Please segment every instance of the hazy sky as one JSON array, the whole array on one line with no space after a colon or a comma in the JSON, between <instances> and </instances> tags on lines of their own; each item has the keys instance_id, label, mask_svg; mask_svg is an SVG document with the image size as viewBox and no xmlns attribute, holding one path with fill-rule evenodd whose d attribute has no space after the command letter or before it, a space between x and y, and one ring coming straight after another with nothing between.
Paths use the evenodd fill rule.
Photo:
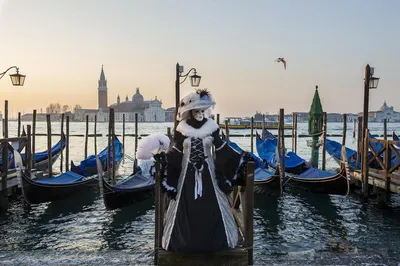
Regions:
<instances>
[{"instance_id":1,"label":"hazy sky","mask_svg":"<svg viewBox=\"0 0 400 266\"><path fill-rule=\"evenodd\" d=\"M102 64L108 83L108 104L114 103L118 94L124 99L127 94L131 98L138 86L145 99L157 97L163 101L165 107L174 106L175 63L185 65L185 71L195 66L202 77L200 88L209 88L217 102L216 111L225 116L250 115L257 111L276 113L279 108L285 108L285 112L309 111L315 85L319 85L319 90L324 110L330 112L362 112L364 67L368 63L374 67L376 75L381 78L379 88L371 91L370 110L380 108L384 100L400 112L400 63L400 1L317 0L266 1L246 0L180 0L106 0L0 0L0 73L12 65L19 65L21 73L27 75L25 87L13 87L7 74L0 82L0 109L4 111L4 99L9 100L10 112L30 112L35 108L39 110L54 102L71 105L79 104L86 108L97 108L97 88ZM188 80L181 86L181 96L193 90ZM273 63L277 57L284 57L287 61L286 72L281 63Z\"/></svg>"}]
</instances>

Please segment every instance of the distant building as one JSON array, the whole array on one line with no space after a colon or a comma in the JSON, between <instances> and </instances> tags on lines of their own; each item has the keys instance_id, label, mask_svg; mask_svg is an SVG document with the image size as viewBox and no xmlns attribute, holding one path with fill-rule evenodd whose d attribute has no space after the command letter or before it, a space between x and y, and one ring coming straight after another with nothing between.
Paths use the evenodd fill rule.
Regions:
<instances>
[{"instance_id":1,"label":"distant building","mask_svg":"<svg viewBox=\"0 0 400 266\"><path fill-rule=\"evenodd\" d=\"M107 90L108 91L107 85L107 81L105 78L105 77L103 69L103 65L102 67L99 81L98 82L98 109L105 108L109 107L108 106Z\"/></svg>"},{"instance_id":2,"label":"distant building","mask_svg":"<svg viewBox=\"0 0 400 266\"><path fill-rule=\"evenodd\" d=\"M97 121L102 122L107 122L109 119L109 108L114 108L115 122L121 122L125 119L126 122L135 122L135 115L137 115L139 122L166 122L165 111L162 107L162 102L155 97L155 99L146 101L140 93L139 88L136 89L136 93L133 95L131 101L127 95L123 102L118 94L117 98L117 102L108 106L107 95L108 88L107 87L107 81L105 77L103 66L102 67L100 77L98 84L98 105L99 109L77 109L74 116L74 121L85 121L87 115L89 117L89 121L94 121L95 114L97 117Z\"/></svg>"},{"instance_id":3,"label":"distant building","mask_svg":"<svg viewBox=\"0 0 400 266\"><path fill-rule=\"evenodd\" d=\"M371 122L383 122L385 118L388 122L400 122L400 112L395 112L393 106L389 107L386 102L385 100L383 104L381 107L378 111L372 111L368 113L368 120ZM359 113L359 117L363 117L363 112Z\"/></svg>"},{"instance_id":4,"label":"distant building","mask_svg":"<svg viewBox=\"0 0 400 266\"><path fill-rule=\"evenodd\" d=\"M165 111L165 122L174 122L175 111L175 107L169 107L171 108L167 108Z\"/></svg>"}]
</instances>

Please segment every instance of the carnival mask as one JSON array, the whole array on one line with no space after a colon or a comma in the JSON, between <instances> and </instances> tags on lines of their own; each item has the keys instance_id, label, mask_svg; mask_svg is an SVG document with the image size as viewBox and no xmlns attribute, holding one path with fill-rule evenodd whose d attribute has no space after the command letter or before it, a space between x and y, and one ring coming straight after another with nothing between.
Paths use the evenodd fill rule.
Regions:
<instances>
[{"instance_id":1,"label":"carnival mask","mask_svg":"<svg viewBox=\"0 0 400 266\"><path fill-rule=\"evenodd\" d=\"M206 110L200 109L194 109L193 111L192 109L192 114L193 118L200 122L201 121L203 121L204 117L204 111Z\"/></svg>"}]
</instances>

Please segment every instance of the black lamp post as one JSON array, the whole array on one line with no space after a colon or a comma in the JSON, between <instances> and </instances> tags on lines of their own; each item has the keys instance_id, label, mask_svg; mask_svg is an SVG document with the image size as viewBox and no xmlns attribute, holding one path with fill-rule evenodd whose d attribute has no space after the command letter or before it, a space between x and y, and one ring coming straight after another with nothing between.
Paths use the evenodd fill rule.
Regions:
<instances>
[{"instance_id":1,"label":"black lamp post","mask_svg":"<svg viewBox=\"0 0 400 266\"><path fill-rule=\"evenodd\" d=\"M184 83L189 75L193 70L194 74L190 76L190 80L192 88L193 87L198 87L200 83L201 77L202 76L197 75L196 69L195 68L191 68L186 74L181 74L184 72L184 68L177 63L176 66L176 79L175 86L176 92L175 90L176 98L175 112L174 121L174 129L175 131L177 125L177 121L176 118L179 106L180 98L180 84ZM184 78L183 81L180 81L180 78Z\"/></svg>"},{"instance_id":2,"label":"black lamp post","mask_svg":"<svg viewBox=\"0 0 400 266\"><path fill-rule=\"evenodd\" d=\"M369 66L369 64L367 64L365 68L364 90L364 96L363 117L363 132L362 130L363 142L361 143L364 143L366 130L368 127L368 120L369 114L368 116L369 102L369 89L374 89L378 88L379 78L375 77L373 77L374 73L374 68ZM368 176L363 176L364 180L364 197L368 197ZM363 167L368 167L368 162L363 162ZM364 173L369 172L366 170L364 170ZM363 147L365 147L364 144ZM366 152L368 151L363 151Z\"/></svg>"},{"instance_id":3,"label":"black lamp post","mask_svg":"<svg viewBox=\"0 0 400 266\"><path fill-rule=\"evenodd\" d=\"M11 69L15 68L16 70L16 74L10 74L10 77L13 85L16 86L23 86L24 84L25 79L26 75L19 74L19 68L15 66L12 66L5 71L1 73L0 74L0 79Z\"/></svg>"}]
</instances>

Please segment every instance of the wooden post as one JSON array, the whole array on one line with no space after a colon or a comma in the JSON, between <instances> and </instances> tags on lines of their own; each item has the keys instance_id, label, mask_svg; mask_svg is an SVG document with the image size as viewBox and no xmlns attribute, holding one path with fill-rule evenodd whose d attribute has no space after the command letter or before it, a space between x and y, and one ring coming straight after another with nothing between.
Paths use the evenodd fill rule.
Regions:
<instances>
[{"instance_id":1,"label":"wooden post","mask_svg":"<svg viewBox=\"0 0 400 266\"><path fill-rule=\"evenodd\" d=\"M368 186L369 186L368 182L369 176L368 154L369 142L369 132L368 128L365 130L363 146L363 155L362 166L363 172L362 170L363 184L363 193L364 199L367 199L369 194L369 190Z\"/></svg>"},{"instance_id":2,"label":"wooden post","mask_svg":"<svg viewBox=\"0 0 400 266\"><path fill-rule=\"evenodd\" d=\"M387 120L385 117L384 122L384 140L387 140Z\"/></svg>"},{"instance_id":3,"label":"wooden post","mask_svg":"<svg viewBox=\"0 0 400 266\"><path fill-rule=\"evenodd\" d=\"M3 121L4 119L4 125L3 123L4 129L4 138L8 138L8 100L5 100L5 110L4 117Z\"/></svg>"},{"instance_id":4,"label":"wooden post","mask_svg":"<svg viewBox=\"0 0 400 266\"><path fill-rule=\"evenodd\" d=\"M136 154L138 146L138 115L139 114L135 113L135 147L134 145L135 152L134 169L134 171L136 171L137 163Z\"/></svg>"},{"instance_id":5,"label":"wooden post","mask_svg":"<svg viewBox=\"0 0 400 266\"><path fill-rule=\"evenodd\" d=\"M36 130L36 110L33 110L33 114L32 129L32 168L35 168L35 146Z\"/></svg>"},{"instance_id":6,"label":"wooden post","mask_svg":"<svg viewBox=\"0 0 400 266\"><path fill-rule=\"evenodd\" d=\"M52 162L51 137L51 125L50 114L48 114L46 115L47 125L47 136L48 160L48 177L51 178L52 176Z\"/></svg>"},{"instance_id":7,"label":"wooden post","mask_svg":"<svg viewBox=\"0 0 400 266\"><path fill-rule=\"evenodd\" d=\"M8 141L3 141L0 146L2 147L2 164L1 168L2 170L1 174L2 178L1 182L0 201L0 213L4 213L7 211L9 203L8 200L7 176L8 170L8 162L9 164L8 157ZM6 131L4 131L5 136L6 135ZM8 108L7 106L6 109Z\"/></svg>"},{"instance_id":8,"label":"wooden post","mask_svg":"<svg viewBox=\"0 0 400 266\"><path fill-rule=\"evenodd\" d=\"M251 141L250 146L251 144L251 153L253 153L254 139L253 141L254 133L254 117L251 117L251 131L250 136L251 140L249 141Z\"/></svg>"},{"instance_id":9,"label":"wooden post","mask_svg":"<svg viewBox=\"0 0 400 266\"><path fill-rule=\"evenodd\" d=\"M264 136L265 128L265 114L262 114L262 127L261 138L265 137Z\"/></svg>"},{"instance_id":10,"label":"wooden post","mask_svg":"<svg viewBox=\"0 0 400 266\"><path fill-rule=\"evenodd\" d=\"M219 128L220 126L220 114L217 114L217 120L216 121Z\"/></svg>"},{"instance_id":11,"label":"wooden post","mask_svg":"<svg viewBox=\"0 0 400 266\"><path fill-rule=\"evenodd\" d=\"M123 146L122 144L123 149L123 153L125 153L125 113L123 113L123 127L122 132L123 130L122 135L122 142Z\"/></svg>"},{"instance_id":12,"label":"wooden post","mask_svg":"<svg viewBox=\"0 0 400 266\"><path fill-rule=\"evenodd\" d=\"M225 120L225 127L226 141L227 145L229 145L229 133L228 120Z\"/></svg>"},{"instance_id":13,"label":"wooden post","mask_svg":"<svg viewBox=\"0 0 400 266\"><path fill-rule=\"evenodd\" d=\"M347 127L347 114L343 114L343 130L342 135L343 133L342 140L342 146L345 146L346 145L346 141Z\"/></svg>"},{"instance_id":14,"label":"wooden post","mask_svg":"<svg viewBox=\"0 0 400 266\"><path fill-rule=\"evenodd\" d=\"M155 236L154 249L155 253L154 260L154 265L158 265L158 256L159 250L161 247L162 238L161 235L162 224L161 217L161 185L162 180L161 171L161 164L158 160L155 163L156 174L155 195Z\"/></svg>"},{"instance_id":15,"label":"wooden post","mask_svg":"<svg viewBox=\"0 0 400 266\"><path fill-rule=\"evenodd\" d=\"M84 153L84 157L85 159L87 158L88 144L88 138L89 122L89 117L90 116L86 115L86 124L85 139Z\"/></svg>"},{"instance_id":16,"label":"wooden post","mask_svg":"<svg viewBox=\"0 0 400 266\"><path fill-rule=\"evenodd\" d=\"M66 118L66 151L65 166L65 170L68 171L69 171L69 143L70 145L69 136L69 121L70 117L68 115Z\"/></svg>"},{"instance_id":17,"label":"wooden post","mask_svg":"<svg viewBox=\"0 0 400 266\"><path fill-rule=\"evenodd\" d=\"M356 169L359 169L361 165L362 151L363 150L362 143L363 143L362 138L362 117L358 117L358 127L357 144L357 156Z\"/></svg>"},{"instance_id":18,"label":"wooden post","mask_svg":"<svg viewBox=\"0 0 400 266\"><path fill-rule=\"evenodd\" d=\"M116 138L115 133L115 115L114 110L113 108L112 115L112 171L113 183L115 186L116 182L116 177L115 173L116 169L116 155L115 138Z\"/></svg>"},{"instance_id":19,"label":"wooden post","mask_svg":"<svg viewBox=\"0 0 400 266\"><path fill-rule=\"evenodd\" d=\"M284 131L284 110L282 107L279 112L280 113L279 117L279 121L280 143L280 148L278 146L278 151L280 152L282 152L282 156L279 156L280 160L280 181L281 195L282 193L283 180L285 176L285 150Z\"/></svg>"},{"instance_id":20,"label":"wooden post","mask_svg":"<svg viewBox=\"0 0 400 266\"><path fill-rule=\"evenodd\" d=\"M295 113L295 118L294 116L295 120L294 129L295 134L294 139L294 151L297 155L297 113Z\"/></svg>"},{"instance_id":21,"label":"wooden post","mask_svg":"<svg viewBox=\"0 0 400 266\"><path fill-rule=\"evenodd\" d=\"M354 118L353 123L353 138L357 137L356 136L356 121Z\"/></svg>"},{"instance_id":22,"label":"wooden post","mask_svg":"<svg viewBox=\"0 0 400 266\"><path fill-rule=\"evenodd\" d=\"M322 144L322 170L325 170L326 168L326 143L327 125L327 113L325 112L323 112L323 126L322 139L323 137Z\"/></svg>"},{"instance_id":23,"label":"wooden post","mask_svg":"<svg viewBox=\"0 0 400 266\"><path fill-rule=\"evenodd\" d=\"M18 123L17 136L20 137L21 135L21 112L18 112Z\"/></svg>"},{"instance_id":24,"label":"wooden post","mask_svg":"<svg viewBox=\"0 0 400 266\"><path fill-rule=\"evenodd\" d=\"M25 174L29 177L31 177L32 162L31 153L31 125L27 125L27 135L26 148L25 152L26 154L25 159L27 167L25 171Z\"/></svg>"},{"instance_id":25,"label":"wooden post","mask_svg":"<svg viewBox=\"0 0 400 266\"><path fill-rule=\"evenodd\" d=\"M389 175L390 174L391 162L392 154L389 141L385 140L385 182L385 188L386 186L385 195L386 201L389 201L391 192L390 191L390 187L391 179ZM386 122L386 118L384 121Z\"/></svg>"},{"instance_id":26,"label":"wooden post","mask_svg":"<svg viewBox=\"0 0 400 266\"><path fill-rule=\"evenodd\" d=\"M248 265L253 265L253 253L254 231L254 220L253 216L254 210L254 174L255 166L254 162L247 162L247 173L244 198L245 198L243 209L244 226L245 232L244 231L245 239L245 246L248 251Z\"/></svg>"},{"instance_id":27,"label":"wooden post","mask_svg":"<svg viewBox=\"0 0 400 266\"><path fill-rule=\"evenodd\" d=\"M95 115L94 120L94 154L97 155L97 115Z\"/></svg>"},{"instance_id":28,"label":"wooden post","mask_svg":"<svg viewBox=\"0 0 400 266\"><path fill-rule=\"evenodd\" d=\"M108 134L107 159L107 177L110 182L112 181L111 176L111 145L112 123L112 116L113 108L110 108L109 111L109 117Z\"/></svg>"},{"instance_id":29,"label":"wooden post","mask_svg":"<svg viewBox=\"0 0 400 266\"><path fill-rule=\"evenodd\" d=\"M65 142L65 137L63 133L64 133L64 119L65 115L66 114L62 113L61 118L61 134L60 132L61 140L61 148L63 144L63 142ZM60 158L60 171L62 174L63 170L63 149L61 149Z\"/></svg>"}]
</instances>

